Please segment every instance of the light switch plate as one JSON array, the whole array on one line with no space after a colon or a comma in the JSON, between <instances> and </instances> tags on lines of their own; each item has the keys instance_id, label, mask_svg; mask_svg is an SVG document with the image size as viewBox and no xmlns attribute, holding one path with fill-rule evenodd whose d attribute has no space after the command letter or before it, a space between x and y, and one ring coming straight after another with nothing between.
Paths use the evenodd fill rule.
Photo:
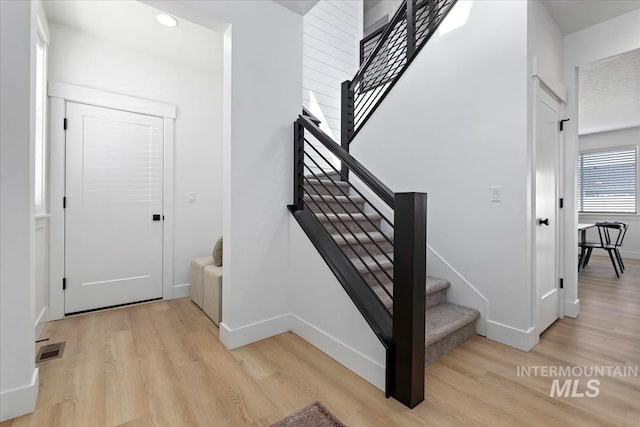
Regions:
<instances>
[{"instance_id":1,"label":"light switch plate","mask_svg":"<svg viewBox=\"0 0 640 427\"><path fill-rule=\"evenodd\" d=\"M188 195L188 203L195 203L196 201L196 193L194 192L189 192Z\"/></svg>"},{"instance_id":2,"label":"light switch plate","mask_svg":"<svg viewBox=\"0 0 640 427\"><path fill-rule=\"evenodd\" d=\"M491 193L491 202L501 202L502 198L502 191L501 186L492 186L490 187Z\"/></svg>"}]
</instances>

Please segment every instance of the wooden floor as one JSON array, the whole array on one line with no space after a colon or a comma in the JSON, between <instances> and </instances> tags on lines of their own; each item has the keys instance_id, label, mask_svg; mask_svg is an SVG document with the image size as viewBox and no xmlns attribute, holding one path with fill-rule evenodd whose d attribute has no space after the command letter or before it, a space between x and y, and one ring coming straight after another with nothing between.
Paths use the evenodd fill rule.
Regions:
<instances>
[{"instance_id":1,"label":"wooden floor","mask_svg":"<svg viewBox=\"0 0 640 427\"><path fill-rule=\"evenodd\" d=\"M640 378L601 378L600 395L593 398L549 397L552 377L517 377L517 366L544 365L567 366L640 366L640 261L627 261L627 272L617 281L607 258L593 257L589 268L580 274L581 313L578 319L564 319L557 322L544 334L541 343L528 354L478 336L426 369L426 401L413 410L407 409L349 371L292 333L283 334L230 352L218 341L218 330L189 299L152 303L73 317L48 324L43 335L53 341L66 340L64 357L40 364L40 391L36 410L33 414L3 423L2 427L37 426L222 426L269 425L318 399L348 426L457 426L461 425L534 426L640 426Z\"/></svg>"}]
</instances>

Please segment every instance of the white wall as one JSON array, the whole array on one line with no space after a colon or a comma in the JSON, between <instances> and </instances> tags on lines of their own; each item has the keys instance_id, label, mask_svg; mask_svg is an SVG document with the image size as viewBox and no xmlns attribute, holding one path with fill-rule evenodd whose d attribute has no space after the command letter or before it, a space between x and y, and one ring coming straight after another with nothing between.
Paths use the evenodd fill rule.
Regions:
<instances>
[{"instance_id":1,"label":"white wall","mask_svg":"<svg viewBox=\"0 0 640 427\"><path fill-rule=\"evenodd\" d=\"M369 28L374 24L384 17L388 17L388 21L391 19L402 2L401 0L382 0L372 7L368 7L365 11L364 16L364 23L365 33L367 33L373 29L378 29L376 28Z\"/></svg>"},{"instance_id":2,"label":"white wall","mask_svg":"<svg viewBox=\"0 0 640 427\"><path fill-rule=\"evenodd\" d=\"M362 1L347 1L321 0L303 17L303 105L322 121L321 128L336 141L340 143L341 97L341 83L353 77L359 65L359 42L362 37Z\"/></svg>"},{"instance_id":3,"label":"white wall","mask_svg":"<svg viewBox=\"0 0 640 427\"><path fill-rule=\"evenodd\" d=\"M562 84L564 80L564 73L563 62L564 58L563 45L564 39L562 34L555 22L541 1L538 0L528 1L528 10L529 54L530 65L533 65L533 58L535 58L536 73L549 85L554 89L564 92L564 88Z\"/></svg>"},{"instance_id":4,"label":"white wall","mask_svg":"<svg viewBox=\"0 0 640 427\"><path fill-rule=\"evenodd\" d=\"M249 2L154 2L150 4L211 28L225 28L225 82L233 82L229 87L225 85L226 101L230 106L230 127L225 128L224 285L220 339L228 348L235 348L291 329L343 364L379 386L383 380L381 374L383 355L381 345L311 245L286 207L292 200L292 123L299 114L302 103L302 17L272 2L261 1Z\"/></svg>"},{"instance_id":5,"label":"white wall","mask_svg":"<svg viewBox=\"0 0 640 427\"><path fill-rule=\"evenodd\" d=\"M334 275L297 222L292 217L291 224L291 247L290 252L291 270L289 296L292 315L291 326L293 331L382 390L385 385L386 352L383 346Z\"/></svg>"},{"instance_id":6,"label":"white wall","mask_svg":"<svg viewBox=\"0 0 640 427\"><path fill-rule=\"evenodd\" d=\"M200 68L190 64L176 62L103 39L73 28L50 22L49 81L58 81L171 104L177 106L177 117L175 121L174 162L174 285L189 284L189 264L191 259L210 254L216 240L222 232L222 34L210 31L210 48L219 56L215 69ZM187 198L189 192L196 192L196 203L190 204Z\"/></svg>"},{"instance_id":7,"label":"white wall","mask_svg":"<svg viewBox=\"0 0 640 427\"><path fill-rule=\"evenodd\" d=\"M592 150L596 149L629 146L636 146L640 145L640 127L630 128L584 135L579 136L579 150ZM621 250L623 257L628 258L640 259L640 215L636 214L632 215L610 214L601 215L597 214L579 214L579 223L592 223L608 221L621 221L629 224L629 229L625 238L624 244ZM597 229L594 228L587 231L587 239L593 241L598 241ZM640 168L638 179L640 182Z\"/></svg>"},{"instance_id":8,"label":"white wall","mask_svg":"<svg viewBox=\"0 0 640 427\"><path fill-rule=\"evenodd\" d=\"M565 266L575 265L578 254L577 243L578 239L577 232L578 216L576 206L576 186L578 147L578 92L577 68L585 64L632 50L640 48L640 9L565 36L564 43L564 67L565 83L568 93L566 116L571 119L570 125L566 128L565 140L565 174L564 178L565 188L564 194L567 211L574 214L567 214L564 239L565 245ZM579 308L577 280L577 269L565 268L565 313L577 315Z\"/></svg>"},{"instance_id":9,"label":"white wall","mask_svg":"<svg viewBox=\"0 0 640 427\"><path fill-rule=\"evenodd\" d=\"M527 76L527 2L482 1L473 3L466 23L442 36L436 35L423 49L350 146L352 153L394 191L423 191L428 193L428 245L456 272L488 299L487 337L522 348L530 348L532 328L530 262L528 255L529 229L527 190L527 113L528 109ZM502 203L491 203L490 186L502 186ZM454 285L463 281L451 280ZM485 50L477 46L491 46Z\"/></svg>"},{"instance_id":10,"label":"white wall","mask_svg":"<svg viewBox=\"0 0 640 427\"><path fill-rule=\"evenodd\" d=\"M224 285L220 334L222 342L233 348L289 330L288 322L281 320L289 315L288 295L289 259L289 226L292 219L286 207L292 200L292 123L300 112L302 103L302 16L274 2L266 1L149 1L148 4L199 24L225 32L225 105L224 140L223 181Z\"/></svg>"},{"instance_id":11,"label":"white wall","mask_svg":"<svg viewBox=\"0 0 640 427\"><path fill-rule=\"evenodd\" d=\"M34 299L34 192L33 188L34 134L35 46L35 5L28 2L9 2L1 1L0 6L0 118L0 340L0 422L33 411L38 393L38 370L35 366Z\"/></svg>"}]
</instances>

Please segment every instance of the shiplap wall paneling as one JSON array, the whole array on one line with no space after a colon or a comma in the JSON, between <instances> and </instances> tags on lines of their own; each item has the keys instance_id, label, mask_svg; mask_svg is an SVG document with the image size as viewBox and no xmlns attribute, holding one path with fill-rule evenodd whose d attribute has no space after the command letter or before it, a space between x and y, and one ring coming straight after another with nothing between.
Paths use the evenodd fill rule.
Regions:
<instances>
[{"instance_id":1,"label":"shiplap wall paneling","mask_svg":"<svg viewBox=\"0 0 640 427\"><path fill-rule=\"evenodd\" d=\"M336 141L340 143L340 119L341 83L352 78L358 68L358 45L362 35L363 15L362 0L345 1L321 0L304 16L303 27L303 105L322 121L321 128ZM322 154L339 169L339 163L326 149L321 149ZM331 170L318 155L311 155L323 169Z\"/></svg>"}]
</instances>

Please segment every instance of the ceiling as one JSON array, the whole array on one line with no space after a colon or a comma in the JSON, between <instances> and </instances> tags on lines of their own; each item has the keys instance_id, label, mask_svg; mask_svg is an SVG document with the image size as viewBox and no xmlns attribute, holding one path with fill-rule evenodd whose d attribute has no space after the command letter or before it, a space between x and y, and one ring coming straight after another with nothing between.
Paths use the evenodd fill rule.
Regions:
<instances>
[{"instance_id":1,"label":"ceiling","mask_svg":"<svg viewBox=\"0 0 640 427\"><path fill-rule=\"evenodd\" d=\"M113 42L175 61L212 70L220 67L222 55L222 35L211 30L187 21L179 20L179 25L174 28L165 27L157 22L156 17L161 11L137 1L127 0L79 0L73 1L61 0L42 1L49 21L75 28Z\"/></svg>"},{"instance_id":2,"label":"ceiling","mask_svg":"<svg viewBox=\"0 0 640 427\"><path fill-rule=\"evenodd\" d=\"M542 0L550 14L556 22L561 32L566 35L640 8L640 0ZM388 0L364 0L364 9L365 13L373 8L383 1L390 1Z\"/></svg>"},{"instance_id":3,"label":"ceiling","mask_svg":"<svg viewBox=\"0 0 640 427\"><path fill-rule=\"evenodd\" d=\"M543 0L543 2L558 26L561 32L565 35L569 34L640 8L640 0Z\"/></svg>"},{"instance_id":4,"label":"ceiling","mask_svg":"<svg viewBox=\"0 0 640 427\"><path fill-rule=\"evenodd\" d=\"M310 10L317 4L319 0L273 0L277 3L301 15L304 15Z\"/></svg>"},{"instance_id":5,"label":"ceiling","mask_svg":"<svg viewBox=\"0 0 640 427\"><path fill-rule=\"evenodd\" d=\"M640 48L628 52L581 66L579 70L579 102L580 126L582 131L586 131L605 127L612 124L626 125L633 124L637 126L640 121Z\"/></svg>"}]
</instances>

